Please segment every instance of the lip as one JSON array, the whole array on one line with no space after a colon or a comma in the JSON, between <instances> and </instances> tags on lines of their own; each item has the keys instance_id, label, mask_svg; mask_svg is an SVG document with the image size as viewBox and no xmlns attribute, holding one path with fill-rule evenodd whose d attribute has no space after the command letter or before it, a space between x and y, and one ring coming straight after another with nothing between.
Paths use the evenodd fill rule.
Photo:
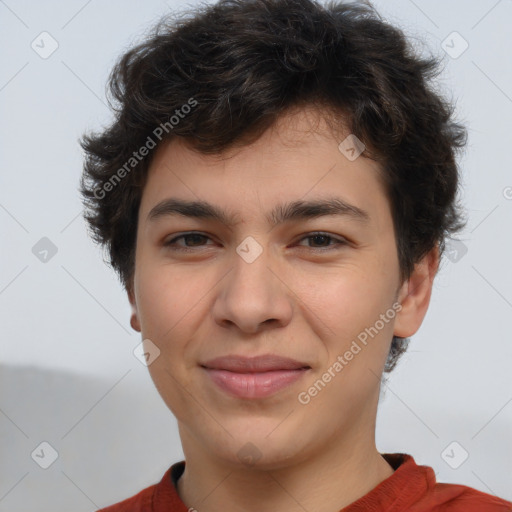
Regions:
<instances>
[{"instance_id":1,"label":"lip","mask_svg":"<svg viewBox=\"0 0 512 512\"><path fill-rule=\"evenodd\" d=\"M311 367L305 363L277 355L265 355L253 357L248 357L229 355L209 360L201 365L214 383L223 391L234 397L249 399L255 399L268 397L287 387L301 378Z\"/></svg>"},{"instance_id":2,"label":"lip","mask_svg":"<svg viewBox=\"0 0 512 512\"><path fill-rule=\"evenodd\" d=\"M307 363L301 362L285 357L271 354L252 357L248 357L235 355L229 355L220 357L207 361L200 365L209 369L224 370L240 373L251 373L272 371L285 370L295 370L303 368L311 368Z\"/></svg>"}]
</instances>

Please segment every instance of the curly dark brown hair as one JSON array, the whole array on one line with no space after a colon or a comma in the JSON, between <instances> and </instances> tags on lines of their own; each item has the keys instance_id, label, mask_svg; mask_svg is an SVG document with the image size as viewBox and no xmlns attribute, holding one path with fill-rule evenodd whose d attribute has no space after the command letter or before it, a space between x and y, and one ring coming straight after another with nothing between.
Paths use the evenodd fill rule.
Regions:
<instances>
[{"instance_id":1,"label":"curly dark brown hair","mask_svg":"<svg viewBox=\"0 0 512 512\"><path fill-rule=\"evenodd\" d=\"M467 142L467 129L453 120L454 106L433 89L430 80L438 75L442 58L431 54L425 58L416 53L401 30L384 21L370 3L348 3L333 0L323 5L311 0L221 0L215 4L203 4L162 19L146 39L121 57L110 74L110 103L116 117L110 126L100 133L84 135L81 142L86 154L81 186L87 220L94 240L107 248L109 260L127 290L132 287L138 210L154 148L162 141L181 136L191 148L205 154L219 154L224 150L253 142L291 108L313 105L332 113L331 123L342 122L367 146L363 155L380 163L391 207L402 281L408 278L417 262L437 245L443 254L446 239L466 225L456 197L459 181L456 154ZM409 339L394 337L384 371L390 372L406 348Z\"/></svg>"}]
</instances>

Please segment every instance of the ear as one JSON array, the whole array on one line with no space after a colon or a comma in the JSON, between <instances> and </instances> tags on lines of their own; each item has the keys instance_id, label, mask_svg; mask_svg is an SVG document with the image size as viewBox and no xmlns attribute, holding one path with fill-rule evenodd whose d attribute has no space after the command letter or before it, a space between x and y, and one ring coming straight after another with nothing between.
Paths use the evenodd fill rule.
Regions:
<instances>
[{"instance_id":1,"label":"ear","mask_svg":"<svg viewBox=\"0 0 512 512\"><path fill-rule=\"evenodd\" d=\"M131 306L130 326L137 332L141 332L141 326L139 318L138 309L137 304L135 298L133 281L127 289L127 293L129 302Z\"/></svg>"},{"instance_id":2,"label":"ear","mask_svg":"<svg viewBox=\"0 0 512 512\"><path fill-rule=\"evenodd\" d=\"M401 286L398 295L398 300L402 307L396 317L394 327L394 335L400 337L405 338L414 335L421 325L428 309L433 285L434 278L439 267L439 248L437 245L416 264L410 277Z\"/></svg>"}]
</instances>

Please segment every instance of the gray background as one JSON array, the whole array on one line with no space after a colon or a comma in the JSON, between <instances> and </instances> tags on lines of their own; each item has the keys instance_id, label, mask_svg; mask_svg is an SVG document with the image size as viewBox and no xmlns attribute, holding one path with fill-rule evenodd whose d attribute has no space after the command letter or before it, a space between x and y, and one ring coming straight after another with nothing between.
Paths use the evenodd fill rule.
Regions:
<instances>
[{"instance_id":1,"label":"gray background","mask_svg":"<svg viewBox=\"0 0 512 512\"><path fill-rule=\"evenodd\" d=\"M0 349L0 511L86 512L127 497L160 479L168 465L183 458L175 421L155 391L146 368L132 355L141 338L129 326L129 305L114 273L102 262L102 253L87 237L77 190L82 156L77 140L83 131L105 125L110 118L104 95L106 79L117 56L140 38L157 17L176 7L186 8L186 3L155 1L6 1L0 1L1 60L0 65L0 227L2 235L0 257L0 307L2 334ZM434 468L440 481L459 482L512 500L512 406L510 322L512 303L511 253L512 181L509 153L511 145L512 73L510 63L512 7L511 0L450 1L379 0L373 3L386 19L403 27L419 48L422 40L436 53L445 56L446 66L437 86L456 101L458 118L469 126L469 146L460 160L469 224L437 276L429 312L407 355L388 381L379 411L377 437L380 452L407 452ZM43 52L40 33L49 32L59 48L45 60L31 48L32 41ZM58 452L58 459L46 470L37 465L52 452L37 447L45 440ZM46 236L57 251L40 261L47 242L39 240ZM462 458L464 449L470 455L456 470L449 466ZM51 39L44 39L44 50L51 49ZM466 40L470 47L459 55Z\"/></svg>"}]
</instances>

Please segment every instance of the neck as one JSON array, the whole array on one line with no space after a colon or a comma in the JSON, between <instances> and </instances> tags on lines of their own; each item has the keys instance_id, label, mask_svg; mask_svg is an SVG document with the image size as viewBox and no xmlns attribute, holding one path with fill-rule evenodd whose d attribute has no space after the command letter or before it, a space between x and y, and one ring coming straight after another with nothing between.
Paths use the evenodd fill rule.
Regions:
<instances>
[{"instance_id":1,"label":"neck","mask_svg":"<svg viewBox=\"0 0 512 512\"><path fill-rule=\"evenodd\" d=\"M272 470L263 470L256 467L242 467L233 465L207 455L204 451L193 449L187 453L186 446L193 446L194 439L187 439L186 434L182 435L182 440L186 457L186 467L184 473L178 482L178 495L187 506L200 512L211 512L228 509L233 512L255 512L263 510L278 510L282 512L303 512L308 509L317 512L337 512L369 492L381 482L393 474L393 470L376 449L373 432L371 442L359 431L356 439L351 438L349 442L343 442L343 436L334 437L333 443L326 443L330 449L318 453L315 457Z\"/></svg>"}]
</instances>

